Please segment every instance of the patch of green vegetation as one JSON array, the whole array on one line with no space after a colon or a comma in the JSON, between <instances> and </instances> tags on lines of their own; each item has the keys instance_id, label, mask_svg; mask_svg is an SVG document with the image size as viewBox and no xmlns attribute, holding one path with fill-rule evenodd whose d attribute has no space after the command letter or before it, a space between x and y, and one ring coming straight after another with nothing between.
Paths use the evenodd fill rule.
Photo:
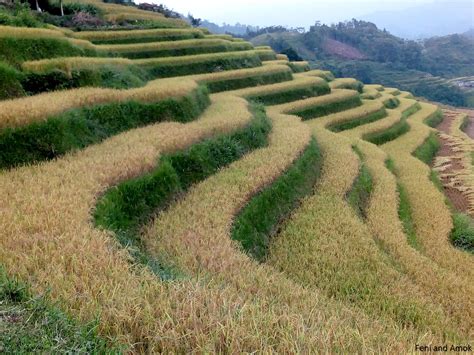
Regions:
<instances>
[{"instance_id":1,"label":"patch of green vegetation","mask_svg":"<svg viewBox=\"0 0 474 355\"><path fill-rule=\"evenodd\" d=\"M7 64L0 61L0 100L6 99L13 98L25 95L25 93L19 79L20 79L22 74L12 67Z\"/></svg>"},{"instance_id":2,"label":"patch of green vegetation","mask_svg":"<svg viewBox=\"0 0 474 355\"><path fill-rule=\"evenodd\" d=\"M220 58L218 57L201 62L185 63L172 63L165 65L155 65L143 66L143 68L149 72L154 78L159 78L188 75L204 73L208 73L225 70L253 68L261 65L261 61L258 55L252 55L254 56Z\"/></svg>"},{"instance_id":3,"label":"patch of green vegetation","mask_svg":"<svg viewBox=\"0 0 474 355\"><path fill-rule=\"evenodd\" d=\"M73 70L70 75L60 70L55 70L44 73L38 73L28 72L24 73L21 80L21 84L24 90L30 95L46 92L83 87L99 87L119 89L126 89L144 86L151 78L146 71L136 66L129 66L122 68L110 65L106 65L97 69Z\"/></svg>"},{"instance_id":4,"label":"patch of green vegetation","mask_svg":"<svg viewBox=\"0 0 474 355\"><path fill-rule=\"evenodd\" d=\"M438 126L443 120L444 119L443 112L439 109L433 114L424 120L424 123L433 128Z\"/></svg>"},{"instance_id":5,"label":"patch of green vegetation","mask_svg":"<svg viewBox=\"0 0 474 355\"><path fill-rule=\"evenodd\" d=\"M389 109L394 109L398 107L400 103L400 101L398 98L394 97L390 97L390 98L386 100L383 102L385 107Z\"/></svg>"},{"instance_id":6,"label":"patch of green vegetation","mask_svg":"<svg viewBox=\"0 0 474 355\"><path fill-rule=\"evenodd\" d=\"M379 110L362 118L334 124L328 127L328 129L334 132L340 132L354 128L362 125L371 123L383 118L387 116L386 110L383 108Z\"/></svg>"},{"instance_id":7,"label":"patch of green vegetation","mask_svg":"<svg viewBox=\"0 0 474 355\"><path fill-rule=\"evenodd\" d=\"M422 252L422 246L420 242L417 237L412 216L412 209L409 201L409 197L407 192L405 188L401 183L397 181L397 190L399 198L398 209L398 215L403 227L404 232L407 238L408 244L415 249ZM388 159L385 163L386 167L397 177L397 171L394 163L392 159Z\"/></svg>"},{"instance_id":8,"label":"patch of green vegetation","mask_svg":"<svg viewBox=\"0 0 474 355\"><path fill-rule=\"evenodd\" d=\"M140 227L159 211L165 209L173 199L184 193L193 185L216 173L220 169L237 160L252 150L265 146L268 142L268 135L271 129L271 123L266 116L263 106L253 106L254 117L248 126L228 135L221 135L194 145L183 151L162 156L154 170L146 175L127 181L108 191L98 202L94 216L96 225L113 231L121 245L130 249L135 261L148 266L157 275L166 280L181 276L179 272L165 261L150 255L146 252L140 237Z\"/></svg>"},{"instance_id":9,"label":"patch of green vegetation","mask_svg":"<svg viewBox=\"0 0 474 355\"><path fill-rule=\"evenodd\" d=\"M353 146L353 150L359 157L361 164L359 169L359 173L353 184L351 189L346 195L346 199L351 207L352 207L358 216L365 219L367 216L367 211L368 205L373 188L373 180L371 175L367 167L363 162L364 158L364 154L362 152L357 146Z\"/></svg>"},{"instance_id":10,"label":"patch of green vegetation","mask_svg":"<svg viewBox=\"0 0 474 355\"><path fill-rule=\"evenodd\" d=\"M318 96L327 94L331 91L327 83L322 84L316 84L311 86L300 88L296 88L282 92L269 93L265 93L258 95L253 95L247 98L261 103L267 105L275 105L299 100L310 97Z\"/></svg>"},{"instance_id":11,"label":"patch of green vegetation","mask_svg":"<svg viewBox=\"0 0 474 355\"><path fill-rule=\"evenodd\" d=\"M89 145L97 143L111 136L130 129L172 119L181 122L188 122L199 116L210 103L207 89L202 86L189 95L181 98L171 98L155 103L142 103L133 101L100 105L71 110L57 116L19 128L7 128L0 132L0 168L9 168L39 161L49 160L62 155L69 151L83 148Z\"/></svg>"},{"instance_id":12,"label":"patch of green vegetation","mask_svg":"<svg viewBox=\"0 0 474 355\"><path fill-rule=\"evenodd\" d=\"M338 102L335 102L316 106L301 110L292 112L294 114L300 116L304 120L311 119L327 115L329 114L346 110L359 106L362 104L361 100L359 96L353 96L349 98Z\"/></svg>"},{"instance_id":13,"label":"patch of green vegetation","mask_svg":"<svg viewBox=\"0 0 474 355\"><path fill-rule=\"evenodd\" d=\"M258 261L263 262L267 254L271 239L277 234L283 223L304 197L312 193L315 184L320 175L322 163L320 151L315 139L313 138L307 148L281 176L257 195L252 198L249 202L239 213L232 227L232 238L240 243L243 249Z\"/></svg>"},{"instance_id":14,"label":"patch of green vegetation","mask_svg":"<svg viewBox=\"0 0 474 355\"><path fill-rule=\"evenodd\" d=\"M474 220L469 216L465 214L459 213L454 213L453 216L453 228L450 235L450 239L455 246L459 248L467 251L474 254Z\"/></svg>"},{"instance_id":15,"label":"patch of green vegetation","mask_svg":"<svg viewBox=\"0 0 474 355\"><path fill-rule=\"evenodd\" d=\"M90 49L81 48L72 44L65 39L55 38L14 38L8 37L6 38L0 38L0 60L8 63L13 66L19 68L24 61L36 60L59 57L84 56L96 56L98 55L94 50Z\"/></svg>"},{"instance_id":16,"label":"patch of green vegetation","mask_svg":"<svg viewBox=\"0 0 474 355\"><path fill-rule=\"evenodd\" d=\"M97 334L97 322L81 325L62 312L56 307L50 304L44 296L35 297L31 294L26 285L7 275L3 267L0 267L0 352L7 354L50 353L66 353L85 354L90 353L101 354L120 352L120 348L115 348L104 339L100 338Z\"/></svg>"},{"instance_id":17,"label":"patch of green vegetation","mask_svg":"<svg viewBox=\"0 0 474 355\"><path fill-rule=\"evenodd\" d=\"M277 72L275 73L266 74L258 75L254 75L250 77L242 78L234 78L216 81L208 82L204 82L209 89L211 93L233 90L249 87L259 86L263 85L267 85L280 82L292 80L293 78L291 72Z\"/></svg>"},{"instance_id":18,"label":"patch of green vegetation","mask_svg":"<svg viewBox=\"0 0 474 355\"><path fill-rule=\"evenodd\" d=\"M41 22L33 13L30 9L28 3L24 3L16 1L9 7L5 7L0 5L0 25L8 26L23 27L44 27L44 23Z\"/></svg>"},{"instance_id":19,"label":"patch of green vegetation","mask_svg":"<svg viewBox=\"0 0 474 355\"><path fill-rule=\"evenodd\" d=\"M411 107L403 112L400 120L390 127L388 129L378 132L371 133L364 135L363 139L377 145L381 145L392 140L396 139L410 130L410 126L407 122L407 118L414 113L420 109L419 103Z\"/></svg>"},{"instance_id":20,"label":"patch of green vegetation","mask_svg":"<svg viewBox=\"0 0 474 355\"><path fill-rule=\"evenodd\" d=\"M466 115L463 119L463 120L460 127L461 131L466 132L466 131L468 127L471 123L469 116Z\"/></svg>"},{"instance_id":21,"label":"patch of green vegetation","mask_svg":"<svg viewBox=\"0 0 474 355\"><path fill-rule=\"evenodd\" d=\"M441 144L438 137L436 133L431 132L429 136L422 145L421 145L414 151L413 155L426 164L431 165L436 155L440 148Z\"/></svg>"},{"instance_id":22,"label":"patch of green vegetation","mask_svg":"<svg viewBox=\"0 0 474 355\"><path fill-rule=\"evenodd\" d=\"M110 51L117 56L124 57L132 59L141 59L161 57L182 56L202 54L211 53L215 53L231 51L251 50L253 48L250 44L245 42L241 43L235 42L229 42L229 44L216 45L208 46L198 46L185 48L167 49L160 49L145 51L137 51L123 52L125 51L116 52Z\"/></svg>"}]
</instances>

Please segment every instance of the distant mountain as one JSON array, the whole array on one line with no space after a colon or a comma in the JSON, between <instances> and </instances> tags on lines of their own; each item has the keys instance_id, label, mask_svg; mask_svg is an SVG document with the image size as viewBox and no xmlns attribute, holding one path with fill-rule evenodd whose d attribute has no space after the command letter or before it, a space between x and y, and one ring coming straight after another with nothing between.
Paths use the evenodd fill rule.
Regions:
<instances>
[{"instance_id":1,"label":"distant mountain","mask_svg":"<svg viewBox=\"0 0 474 355\"><path fill-rule=\"evenodd\" d=\"M246 25L238 23L234 25L226 24L219 25L214 23L207 20L202 20L201 26L206 28L213 33L218 34L222 34L231 33L238 36L242 36L246 35L248 28L250 32L251 31L256 31L260 27Z\"/></svg>"},{"instance_id":2,"label":"distant mountain","mask_svg":"<svg viewBox=\"0 0 474 355\"><path fill-rule=\"evenodd\" d=\"M471 29L464 33L463 35L467 37L474 38L474 28L471 28Z\"/></svg>"},{"instance_id":3,"label":"distant mountain","mask_svg":"<svg viewBox=\"0 0 474 355\"><path fill-rule=\"evenodd\" d=\"M463 33L474 26L474 6L472 1L467 0L439 0L432 3L419 5L408 9L393 11L378 11L359 18L375 23L380 28L385 28L392 33L400 37L412 39L425 38L436 36L443 36L456 33Z\"/></svg>"}]
</instances>

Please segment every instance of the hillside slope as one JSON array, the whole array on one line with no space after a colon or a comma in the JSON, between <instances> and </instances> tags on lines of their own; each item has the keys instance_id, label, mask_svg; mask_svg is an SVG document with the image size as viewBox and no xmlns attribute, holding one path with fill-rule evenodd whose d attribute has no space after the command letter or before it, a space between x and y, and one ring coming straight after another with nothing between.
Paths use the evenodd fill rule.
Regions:
<instances>
[{"instance_id":1,"label":"hillside slope","mask_svg":"<svg viewBox=\"0 0 474 355\"><path fill-rule=\"evenodd\" d=\"M307 62L290 62L286 56L230 36L216 36L178 23L172 28L113 29L77 32L60 28L1 27L0 57L6 59L23 91L23 97L0 100L0 262L3 269L0 280L0 348L6 352L33 352L214 353L269 352L286 353L341 352L348 353L413 352L415 344L465 344L474 336L474 265L472 241L452 245L450 236L472 234L465 224L456 224L460 215L446 204L444 195L431 180L430 160L434 155L435 127L443 118L438 106L417 101L410 93L377 85L364 85L354 78L336 78L328 71L310 69ZM136 12L103 5L107 15L135 17Z\"/></svg>"}]
</instances>

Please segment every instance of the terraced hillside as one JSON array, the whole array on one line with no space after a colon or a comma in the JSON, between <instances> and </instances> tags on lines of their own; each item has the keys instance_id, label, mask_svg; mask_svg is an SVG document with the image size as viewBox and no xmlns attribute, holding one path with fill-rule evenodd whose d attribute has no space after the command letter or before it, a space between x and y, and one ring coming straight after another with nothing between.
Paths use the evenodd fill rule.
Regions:
<instances>
[{"instance_id":1,"label":"terraced hillside","mask_svg":"<svg viewBox=\"0 0 474 355\"><path fill-rule=\"evenodd\" d=\"M431 178L433 174L426 157L436 154L431 143L443 114L435 105L419 102L409 93L376 85L365 86L351 78L335 79L329 71L309 70L307 63L292 63L268 48L254 48L251 44L228 36L216 36L166 20L168 29L74 32L57 28L41 29L0 28L1 38L6 43L50 45L49 50L28 53L12 46L0 56L24 76L22 97L0 101L0 281L0 348L8 352L17 349L36 352L75 351L92 352L287 352L402 353L415 351L415 345L467 345L474 337L474 260L472 254L450 243L452 233L461 232L452 211ZM115 7L103 4L110 16L119 16ZM53 324L51 333L41 328L36 324Z\"/></svg>"}]
</instances>

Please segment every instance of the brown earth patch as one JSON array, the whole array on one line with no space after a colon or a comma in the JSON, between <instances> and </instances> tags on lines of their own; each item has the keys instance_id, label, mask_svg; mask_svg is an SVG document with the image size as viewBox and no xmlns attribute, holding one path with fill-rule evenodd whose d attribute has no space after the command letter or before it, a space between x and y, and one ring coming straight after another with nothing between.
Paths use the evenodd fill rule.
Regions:
<instances>
[{"instance_id":1,"label":"brown earth patch","mask_svg":"<svg viewBox=\"0 0 474 355\"><path fill-rule=\"evenodd\" d=\"M363 53L356 48L347 44L333 39L325 39L323 46L325 51L332 55L345 59L364 59L367 57Z\"/></svg>"},{"instance_id":2,"label":"brown earth patch","mask_svg":"<svg viewBox=\"0 0 474 355\"><path fill-rule=\"evenodd\" d=\"M456 210L466 213L469 209L470 204L468 198L458 190L450 186L453 182L453 178L448 176L439 176L442 183L444 192ZM448 138L440 137L441 146L437 154L437 157L444 158L450 157L449 161L446 165L446 169L444 172L448 174L455 173L463 169L464 167L460 159L452 158L455 152L454 152L449 144ZM444 120L436 127L441 133L449 134L450 128L456 116L458 116L459 112L448 110L443 110L444 116ZM472 123L470 126L474 126Z\"/></svg>"}]
</instances>

